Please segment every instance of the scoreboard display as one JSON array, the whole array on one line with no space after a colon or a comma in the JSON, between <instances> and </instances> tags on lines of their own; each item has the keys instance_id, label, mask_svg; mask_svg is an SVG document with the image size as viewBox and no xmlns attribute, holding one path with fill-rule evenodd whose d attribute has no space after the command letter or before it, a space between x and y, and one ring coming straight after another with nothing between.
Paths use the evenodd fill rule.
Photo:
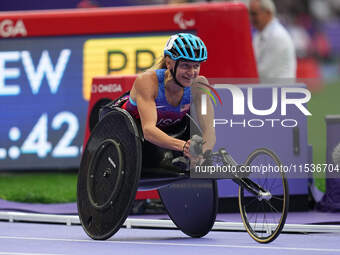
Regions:
<instances>
[{"instance_id":1,"label":"scoreboard display","mask_svg":"<svg viewBox=\"0 0 340 255\"><path fill-rule=\"evenodd\" d=\"M241 3L207 3L167 6L127 7L80 10L72 10L4 12L0 17L0 170L51 169L63 169L78 168L82 152L91 88L103 89L108 87L91 87L93 77L107 75L129 75L141 72L151 67L162 55L163 48L169 35L183 31L197 34L205 41L209 52L209 61L202 65L201 73L210 78L228 77L233 78L252 78L257 77L256 67L251 44L250 28L247 7ZM120 86L113 84L109 89L116 93Z\"/></svg>"}]
</instances>

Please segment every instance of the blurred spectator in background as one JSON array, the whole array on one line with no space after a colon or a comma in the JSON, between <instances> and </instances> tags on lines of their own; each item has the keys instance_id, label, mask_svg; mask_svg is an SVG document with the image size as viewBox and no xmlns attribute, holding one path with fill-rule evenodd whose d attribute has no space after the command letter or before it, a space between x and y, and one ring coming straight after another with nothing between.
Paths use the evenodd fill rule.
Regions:
<instances>
[{"instance_id":1,"label":"blurred spectator in background","mask_svg":"<svg viewBox=\"0 0 340 255\"><path fill-rule=\"evenodd\" d=\"M279 22L275 16L276 10L274 3L270 0L250 0L249 7L249 11L252 24L256 29L257 31L253 39L253 44L257 65L258 74L261 82L269 82L282 81L290 83L295 81L296 75L296 56L293 42L288 32Z\"/></svg>"}]
</instances>

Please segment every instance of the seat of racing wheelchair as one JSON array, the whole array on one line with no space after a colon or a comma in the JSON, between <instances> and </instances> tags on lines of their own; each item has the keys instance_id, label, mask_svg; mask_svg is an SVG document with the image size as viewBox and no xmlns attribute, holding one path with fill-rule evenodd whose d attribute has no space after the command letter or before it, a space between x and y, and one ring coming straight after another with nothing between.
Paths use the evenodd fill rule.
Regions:
<instances>
[{"instance_id":1,"label":"seat of racing wheelchair","mask_svg":"<svg viewBox=\"0 0 340 255\"><path fill-rule=\"evenodd\" d=\"M83 229L91 238L101 240L109 238L120 229L131 209L137 190L144 190L157 189L164 206L175 225L186 234L193 237L202 237L210 231L215 221L217 209L217 186L215 180L205 179L191 179L188 171L179 168L172 164L173 159L179 157L183 153L161 148L144 140L140 122L132 117L127 111L118 107L112 107L101 115L102 117L93 130L83 153L78 176L77 195L78 212ZM190 121L186 117L183 121L165 131L169 135L185 140L190 138Z\"/></svg>"}]
</instances>

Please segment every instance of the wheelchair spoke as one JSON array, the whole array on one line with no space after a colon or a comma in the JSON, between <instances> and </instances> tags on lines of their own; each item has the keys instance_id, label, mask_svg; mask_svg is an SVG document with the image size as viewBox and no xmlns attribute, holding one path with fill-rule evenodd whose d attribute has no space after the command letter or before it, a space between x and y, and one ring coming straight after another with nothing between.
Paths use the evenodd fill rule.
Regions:
<instances>
[{"instance_id":1,"label":"wheelchair spoke","mask_svg":"<svg viewBox=\"0 0 340 255\"><path fill-rule=\"evenodd\" d=\"M276 196L272 196L272 200L273 199L284 201L284 199Z\"/></svg>"}]
</instances>

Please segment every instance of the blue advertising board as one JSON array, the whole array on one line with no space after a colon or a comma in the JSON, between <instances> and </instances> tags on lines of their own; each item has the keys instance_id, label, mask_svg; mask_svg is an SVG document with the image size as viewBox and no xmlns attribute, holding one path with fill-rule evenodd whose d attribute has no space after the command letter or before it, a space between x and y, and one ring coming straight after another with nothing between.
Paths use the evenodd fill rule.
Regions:
<instances>
[{"instance_id":1,"label":"blue advertising board","mask_svg":"<svg viewBox=\"0 0 340 255\"><path fill-rule=\"evenodd\" d=\"M61 37L53 38L47 38L1 39L0 44L0 117L1 121L0 130L0 170L50 168L78 167L81 153L88 102L83 98L82 91L83 43L89 38L83 37Z\"/></svg>"}]
</instances>

